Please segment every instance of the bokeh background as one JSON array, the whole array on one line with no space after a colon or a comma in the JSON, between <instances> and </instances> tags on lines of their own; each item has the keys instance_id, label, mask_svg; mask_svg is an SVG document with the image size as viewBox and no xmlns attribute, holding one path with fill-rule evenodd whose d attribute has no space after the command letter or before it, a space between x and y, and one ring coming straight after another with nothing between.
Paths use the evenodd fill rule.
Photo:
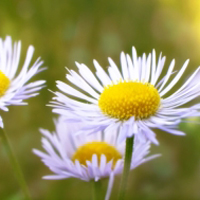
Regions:
<instances>
[{"instance_id":1,"label":"bokeh background","mask_svg":"<svg viewBox=\"0 0 200 200\"><path fill-rule=\"evenodd\" d=\"M34 60L40 55L44 61L44 66L49 66L47 70L38 75L35 79L47 79L47 87L41 91L40 95L29 100L29 106L23 106L11 107L8 113L0 112L4 119L6 130L25 175L33 200L85 200L91 199L91 184L83 182L77 179L71 179L55 181L42 180L41 177L51 173L47 167L31 152L33 148L41 149L39 127L54 130L52 119L57 116L52 114L50 107L45 106L53 96L47 89L56 90L55 81L59 80L66 81L65 77L66 71L65 66L71 69L75 69L75 61L84 63L94 70L92 62L96 58L103 67L108 67L107 57L111 57L119 66L119 55L122 50L131 54L131 47L135 46L140 56L144 52L149 53L155 47L157 54L161 52L167 57L165 71L174 57L176 61L176 70L180 69L186 59L190 58L189 66L182 80L177 86L181 85L185 80L200 64L200 0L194 0L103 0L99 1L90 0L0 0L0 37L5 38L6 35L11 35L14 40L22 40L22 61L25 57L27 48L31 44L35 46ZM160 142L160 146L152 146L152 153L161 153L162 157L145 164L131 172L127 194L127 199L142 200L200 200L200 147L199 118L195 118L193 123L181 124L179 128L187 133L187 137L180 137L157 131L157 137ZM3 148L0 143L0 200L24 200ZM116 200L120 177L117 176L111 198ZM103 181L103 189L106 190L107 180ZM195 102L200 101L198 98Z\"/></svg>"}]
</instances>

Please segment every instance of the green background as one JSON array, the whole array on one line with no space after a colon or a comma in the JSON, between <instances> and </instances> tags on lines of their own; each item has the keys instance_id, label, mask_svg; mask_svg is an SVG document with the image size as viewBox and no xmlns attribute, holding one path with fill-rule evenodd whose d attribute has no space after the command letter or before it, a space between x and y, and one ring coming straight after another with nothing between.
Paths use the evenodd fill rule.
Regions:
<instances>
[{"instance_id":1,"label":"green background","mask_svg":"<svg viewBox=\"0 0 200 200\"><path fill-rule=\"evenodd\" d=\"M107 57L111 57L119 66L119 55L122 50L131 54L131 47L135 46L140 56L144 52L149 53L155 47L157 55L162 51L167 58L165 72L172 59L176 58L176 70L180 69L186 59L190 58L189 67L177 87L181 85L192 72L197 68L200 63L200 1L194 0L110 0L93 1L89 0L16 0L0 0L0 37L5 38L6 35L11 35L14 40L22 40L22 64L25 57L27 48L31 44L35 46L34 61L40 55L44 61L44 66L49 66L47 70L36 76L33 80L42 79L47 80L47 87L42 90L40 95L28 100L29 106L14 106L6 113L0 111L5 123L5 127L26 178L33 200L80 200L91 199L91 184L75 179L57 180L42 180L41 177L51 173L36 156L31 152L33 148L41 149L39 127L54 130L52 119L57 116L52 114L50 107L45 106L53 96L47 89L56 91L55 80L66 81L65 77L66 71L65 66L76 70L74 62L77 61L85 64L94 70L92 62L96 58L103 67L108 67ZM157 137L160 142L160 146L152 146L152 153L161 153L162 157L145 164L132 171L128 184L127 199L141 200L200 200L200 141L198 117L193 124L180 124L180 130L187 132L187 137L180 137L157 131ZM24 199L22 195L5 153L0 142L0 200L19 200ZM116 200L120 177L117 176L111 198ZM106 191L107 179L103 183L103 189ZM192 103L198 103L198 99Z\"/></svg>"}]
</instances>

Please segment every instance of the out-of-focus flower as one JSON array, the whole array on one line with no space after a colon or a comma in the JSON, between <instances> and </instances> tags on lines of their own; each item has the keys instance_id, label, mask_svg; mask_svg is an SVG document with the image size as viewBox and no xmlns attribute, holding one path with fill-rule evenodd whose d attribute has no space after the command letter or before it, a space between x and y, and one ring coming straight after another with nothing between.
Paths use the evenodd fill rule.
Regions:
<instances>
[{"instance_id":1,"label":"out-of-focus flower","mask_svg":"<svg viewBox=\"0 0 200 200\"><path fill-rule=\"evenodd\" d=\"M8 110L7 106L12 105L24 105L28 104L24 102L24 100L34 96L38 95L38 91L44 86L45 80L40 80L29 83L28 82L33 76L45 69L46 68L40 68L44 61L40 61L40 58L37 59L34 64L29 68L30 64L33 54L34 50L33 46L29 46L25 60L23 66L18 69L20 60L21 43L20 41L16 42L12 46L12 41L11 37L7 36L5 40L0 39L0 109L5 111L9 111ZM3 127L3 121L0 115L0 127L4 128Z\"/></svg>"},{"instance_id":2,"label":"out-of-focus flower","mask_svg":"<svg viewBox=\"0 0 200 200\"><path fill-rule=\"evenodd\" d=\"M60 117L56 122L55 120L56 132L51 133L47 130L41 129L41 133L43 134L42 145L46 152L45 153L41 151L34 149L33 152L41 158L44 163L55 175L44 176L45 179L62 179L74 177L82 180L87 181L93 179L97 181L102 178L106 177L110 177L110 185L112 186L113 181L116 174L120 174L123 170L124 162L124 150L125 142L117 143L117 133L111 132L106 131L88 135L86 131L84 134L79 135L73 134L77 131L80 130L83 125L82 123L70 124L72 123L65 121L64 117ZM131 165L131 169L133 169L139 165L152 159L159 155L154 155L149 157L145 157L149 154L150 145L149 141L145 143L141 143L137 141L137 137L135 137ZM112 187L109 187L109 193Z\"/></svg>"}]
</instances>

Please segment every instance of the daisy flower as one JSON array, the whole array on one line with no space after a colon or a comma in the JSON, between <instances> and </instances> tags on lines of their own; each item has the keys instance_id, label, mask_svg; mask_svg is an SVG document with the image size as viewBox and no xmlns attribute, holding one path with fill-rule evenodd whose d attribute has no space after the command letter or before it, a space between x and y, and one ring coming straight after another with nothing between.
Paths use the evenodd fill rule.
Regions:
<instances>
[{"instance_id":1,"label":"daisy flower","mask_svg":"<svg viewBox=\"0 0 200 200\"><path fill-rule=\"evenodd\" d=\"M79 73L69 69L66 77L70 83L74 85L74 87L61 81L57 81L57 87L62 92L54 92L55 96L50 105L54 107L53 112L64 115L71 121L83 121L88 125L83 128L91 133L109 128L113 131L119 130L119 141L120 141L137 134L141 141L149 140L155 144L158 144L154 131L151 129L159 129L177 135L184 135L184 132L177 130L178 124L185 118L193 116L199 116L199 104L187 107L182 106L200 95L200 83L196 81L200 68L198 68L178 90L171 94L171 90L176 84L182 76L187 67L189 60L185 62L179 72L174 73L175 60L172 60L165 75L161 76L164 67L165 57L160 56L156 62L156 54L154 50L148 56L144 53L142 57L138 57L134 46L132 49L132 57L122 52L120 57L121 63L121 68L119 69L112 59L108 57L109 65L107 73L94 59L94 66L96 70L94 75L87 66L83 64L76 63Z\"/></svg>"},{"instance_id":2,"label":"daisy flower","mask_svg":"<svg viewBox=\"0 0 200 200\"><path fill-rule=\"evenodd\" d=\"M41 151L34 149L33 152L41 158L44 163L55 174L53 175L44 176L44 179L64 179L73 177L86 181L94 180L95 181L106 177L110 177L109 187L107 197L107 199L110 194L115 175L122 173L124 164L124 153L125 142L117 143L117 134L113 132L98 132L95 134L89 134L85 132L80 135L73 134L84 126L82 123L78 123L72 124L62 117L60 117L55 121L56 131L51 133L47 130L41 129L40 131L43 135L42 141L42 145L46 152L45 153ZM142 143L138 142L137 137L135 137L131 165L131 169L135 168L141 164L159 156L160 155L155 155L146 157L149 153L150 146L150 142Z\"/></svg>"},{"instance_id":3,"label":"daisy flower","mask_svg":"<svg viewBox=\"0 0 200 200\"><path fill-rule=\"evenodd\" d=\"M12 40L8 35L4 41L0 37L0 109L4 111L8 111L8 105L24 105L28 104L24 102L24 100L34 96L38 95L37 91L38 91L42 88L45 81L43 80L36 81L29 83L27 83L32 77L43 70L45 69L39 67L44 63L38 58L33 65L29 69L29 67L34 50L33 46L29 46L27 53L26 58L23 65L20 70L20 72L18 68L20 60L21 43L20 41L16 42L12 46ZM3 127L3 121L0 115L0 127L4 128Z\"/></svg>"}]
</instances>

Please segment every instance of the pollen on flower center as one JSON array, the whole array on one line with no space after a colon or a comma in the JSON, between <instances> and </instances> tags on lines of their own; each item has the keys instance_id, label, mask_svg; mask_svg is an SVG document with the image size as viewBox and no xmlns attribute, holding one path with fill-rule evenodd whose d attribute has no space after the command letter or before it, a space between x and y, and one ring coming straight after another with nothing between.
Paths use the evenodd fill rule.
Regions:
<instances>
[{"instance_id":1,"label":"pollen on flower center","mask_svg":"<svg viewBox=\"0 0 200 200\"><path fill-rule=\"evenodd\" d=\"M6 91L8 88L10 84L10 81L8 77L0 70L0 96L3 96Z\"/></svg>"},{"instance_id":2,"label":"pollen on flower center","mask_svg":"<svg viewBox=\"0 0 200 200\"><path fill-rule=\"evenodd\" d=\"M109 116L113 118L116 118L120 120L127 120L132 117L134 116L136 120L141 119L147 118L151 116L156 112L159 107L160 103L160 96L156 88L152 85L148 83L136 82L131 81L127 82L120 82L117 84L109 85L105 87L103 92L101 94L99 99L98 104L101 110L104 114Z\"/></svg>"},{"instance_id":3,"label":"pollen on flower center","mask_svg":"<svg viewBox=\"0 0 200 200\"><path fill-rule=\"evenodd\" d=\"M78 160L81 164L87 166L86 163L87 160L90 161L92 160L92 156L95 154L96 154L98 159L98 163L100 164L100 159L102 154L106 155L107 163L111 160L113 160L113 167L119 158L120 160L122 157L120 153L115 147L110 145L105 142L89 142L78 148L72 157L72 161Z\"/></svg>"}]
</instances>

